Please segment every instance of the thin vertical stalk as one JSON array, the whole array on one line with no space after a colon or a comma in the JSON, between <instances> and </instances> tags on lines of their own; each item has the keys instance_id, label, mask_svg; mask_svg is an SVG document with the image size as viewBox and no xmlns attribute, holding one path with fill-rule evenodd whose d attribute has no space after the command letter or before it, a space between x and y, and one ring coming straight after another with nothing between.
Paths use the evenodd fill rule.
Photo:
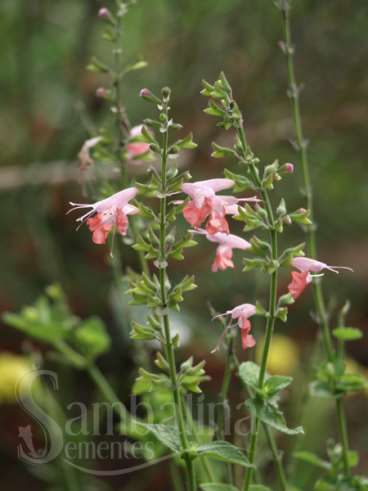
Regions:
<instances>
[{"instance_id":1,"label":"thin vertical stalk","mask_svg":"<svg viewBox=\"0 0 368 491\"><path fill-rule=\"evenodd\" d=\"M304 136L303 124L302 124L298 84L296 80L294 62L294 49L292 45L290 25L290 14L289 9L283 9L282 13L284 33L284 47L287 57L289 88L289 93L292 103L293 117L297 144L300 154L303 173L304 189L307 207L310 212L310 218L313 223L309 226L306 226L307 246L309 257L316 258L317 254L316 232L316 228L314 224L314 205L313 190L310 175L308 152L307 143ZM313 281L314 299L322 333L323 344L327 358L331 361L333 357L333 348L329 324L328 316L325 304L323 290L320 280L318 278Z\"/></svg>"},{"instance_id":2,"label":"thin vertical stalk","mask_svg":"<svg viewBox=\"0 0 368 491\"><path fill-rule=\"evenodd\" d=\"M310 217L313 225L306 227L307 244L309 257L317 259L317 251L316 228L314 224L314 206L313 189L310 174L307 142L305 141L302 121L298 86L295 73L294 60L294 49L292 45L292 41L290 23L290 10L288 5L281 9L282 15L284 35L284 50L287 57L289 88L289 94L292 102L293 116L298 149L300 153L307 206L310 211ZM334 360L336 353L332 341L329 323L329 318L325 303L323 289L319 277L313 281L314 304L318 315L318 319L321 331L323 345L327 360L330 362ZM339 431L343 452L344 469L347 476L350 476L350 470L348 462L348 438L346 418L342 398L336 398L336 408L339 424Z\"/></svg>"},{"instance_id":3,"label":"thin vertical stalk","mask_svg":"<svg viewBox=\"0 0 368 491\"><path fill-rule=\"evenodd\" d=\"M187 487L189 491L196 491L196 482L193 461L188 453L189 447L183 411L182 397L179 388L176 368L175 353L172 341L168 311L167 290L166 284L167 274L166 245L166 239L167 231L166 227L167 211L167 171L168 149L168 128L163 135L161 163L161 185L160 208L160 224L159 241L160 247L159 270L159 275L162 315L163 333L168 365L172 388L175 407L175 417L178 428L183 455L186 467L187 481ZM166 117L168 112L166 105Z\"/></svg>"},{"instance_id":4,"label":"thin vertical stalk","mask_svg":"<svg viewBox=\"0 0 368 491\"><path fill-rule=\"evenodd\" d=\"M344 409L343 400L340 396L336 400L336 406L339 430L341 441L343 453L343 460L344 472L347 477L351 478L351 471L349 463L349 443L347 427L346 419Z\"/></svg>"},{"instance_id":5,"label":"thin vertical stalk","mask_svg":"<svg viewBox=\"0 0 368 491\"><path fill-rule=\"evenodd\" d=\"M278 474L282 491L287 491L287 481L284 468L283 469L282 460L279 451L278 451L274 437L270 429L267 425L263 423L263 428L266 435L267 440L273 456L274 461L276 464Z\"/></svg>"},{"instance_id":6,"label":"thin vertical stalk","mask_svg":"<svg viewBox=\"0 0 368 491\"><path fill-rule=\"evenodd\" d=\"M262 356L258 384L259 388L262 389L264 384L266 372L268 356L276 320L277 298L278 274L277 267L271 276L269 295L269 308L267 317L265 339ZM275 222L270 198L267 190L263 187L254 164L251 164L251 171L254 182L260 191L264 202L269 224L271 246L272 260L277 260L278 254L278 235L275 226ZM252 418L252 424L248 457L250 464L254 464L257 443L260 423L260 419L256 416ZM241 123L238 132L244 158L247 156L248 148L243 123ZM251 467L247 470L243 486L243 491L248 491L249 487L252 482L254 473L254 469ZM277 458L275 461L278 471L282 464ZM285 476L284 471L280 477L280 481L283 482Z\"/></svg>"}]
</instances>

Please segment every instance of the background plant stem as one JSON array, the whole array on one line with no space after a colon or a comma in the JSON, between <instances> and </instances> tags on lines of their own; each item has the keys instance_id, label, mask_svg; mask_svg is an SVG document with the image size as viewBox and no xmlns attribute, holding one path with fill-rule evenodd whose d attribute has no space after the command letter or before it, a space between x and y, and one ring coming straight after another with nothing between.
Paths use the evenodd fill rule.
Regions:
<instances>
[{"instance_id":1,"label":"background plant stem","mask_svg":"<svg viewBox=\"0 0 368 491\"><path fill-rule=\"evenodd\" d=\"M281 9L282 15L284 34L284 49L287 57L288 73L290 96L292 102L293 116L297 143L300 154L303 172L304 188L307 204L310 214L312 225L306 227L305 231L307 238L307 243L308 253L311 258L317 259L317 251L316 228L314 218L314 207L313 188L310 175L308 152L307 143L304 136L299 96L299 91L295 75L294 58L294 48L292 45L290 22L290 12L289 8ZM322 285L319 277L318 278L313 281L314 301L322 336L322 339L327 361L332 362L336 355L332 340L329 324L329 318L325 303ZM348 454L349 450L346 418L342 398L338 397L336 400L336 408L339 424L339 431L343 452L344 471L349 478L350 470L348 462Z\"/></svg>"}]
</instances>

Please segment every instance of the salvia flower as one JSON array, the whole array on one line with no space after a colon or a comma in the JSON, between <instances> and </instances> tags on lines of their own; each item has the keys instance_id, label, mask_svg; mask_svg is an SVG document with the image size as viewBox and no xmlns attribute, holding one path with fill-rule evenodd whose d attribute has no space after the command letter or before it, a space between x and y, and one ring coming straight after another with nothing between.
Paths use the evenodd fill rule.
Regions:
<instances>
[{"instance_id":1,"label":"salvia flower","mask_svg":"<svg viewBox=\"0 0 368 491\"><path fill-rule=\"evenodd\" d=\"M238 325L240 329L241 334L242 346L243 350L254 347L256 343L254 337L250 334L251 328L251 321L248 319L256 314L256 306L248 303L244 303L216 317L220 317L230 315L232 320L236 320Z\"/></svg>"},{"instance_id":2,"label":"salvia flower","mask_svg":"<svg viewBox=\"0 0 368 491\"><path fill-rule=\"evenodd\" d=\"M218 244L215 259L212 265L211 270L214 272L226 270L228 268L234 268L234 264L232 260L233 254L233 249L238 249L245 250L251 248L251 244L244 239L235 235L221 232L217 232L213 234L211 234L204 230L200 229L199 230L195 230L192 232L199 233L205 235L208 240Z\"/></svg>"},{"instance_id":3,"label":"salvia flower","mask_svg":"<svg viewBox=\"0 0 368 491\"><path fill-rule=\"evenodd\" d=\"M136 207L128 203L135 197L138 191L134 186L120 191L109 197L91 204L76 203L70 202L71 208L68 213L72 211L90 208L90 210L76 220L81 224L86 222L89 229L92 233L92 241L96 244L105 244L110 231L115 230L122 235L126 235L128 228L128 215L136 214L140 210Z\"/></svg>"},{"instance_id":4,"label":"salvia flower","mask_svg":"<svg viewBox=\"0 0 368 491\"><path fill-rule=\"evenodd\" d=\"M348 267L342 266L332 266L317 260L310 258L301 256L299 257L295 257L291 260L291 264L297 269L302 272L315 273L319 273L325 269L334 272L338 274L340 272L337 270L342 269L352 271L352 269Z\"/></svg>"},{"instance_id":5,"label":"salvia flower","mask_svg":"<svg viewBox=\"0 0 368 491\"><path fill-rule=\"evenodd\" d=\"M130 130L130 137L133 141L129 142L126 147L129 159L135 159L143 156L148 152L150 147L149 143L138 141L134 141L134 139L141 136L142 134L143 125L139 125L134 127Z\"/></svg>"},{"instance_id":6,"label":"salvia flower","mask_svg":"<svg viewBox=\"0 0 368 491\"><path fill-rule=\"evenodd\" d=\"M231 196L222 196L216 195L216 192L233 187L234 181L224 178L220 178L182 184L182 191L192 199L185 205L183 212L184 217L189 224L198 229L208 218L206 229L209 234L213 234L217 232L229 233L229 226L226 217L227 214L234 215L238 213L238 203L244 201L258 201L256 197L250 198L238 198Z\"/></svg>"},{"instance_id":7,"label":"salvia flower","mask_svg":"<svg viewBox=\"0 0 368 491\"><path fill-rule=\"evenodd\" d=\"M343 269L351 271L353 269L342 266L332 266L317 260L306 257L300 256L291 259L291 265L300 271L293 271L291 274L292 279L288 286L288 290L289 292L295 300L300 296L308 285L312 282L313 276L311 273L319 274L325 269L339 274L339 269Z\"/></svg>"}]
</instances>

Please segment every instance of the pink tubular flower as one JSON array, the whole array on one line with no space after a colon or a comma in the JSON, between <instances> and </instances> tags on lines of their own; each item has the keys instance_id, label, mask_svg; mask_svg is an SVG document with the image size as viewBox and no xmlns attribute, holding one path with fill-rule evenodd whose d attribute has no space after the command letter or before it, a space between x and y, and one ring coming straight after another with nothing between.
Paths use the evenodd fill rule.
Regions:
<instances>
[{"instance_id":1,"label":"pink tubular flower","mask_svg":"<svg viewBox=\"0 0 368 491\"><path fill-rule=\"evenodd\" d=\"M128 159L133 159L142 156L148 152L150 147L149 143L137 141L132 141L127 144ZM133 139L138 137L142 135L142 131L143 125L139 125L132 128L130 132L130 138Z\"/></svg>"},{"instance_id":2,"label":"pink tubular flower","mask_svg":"<svg viewBox=\"0 0 368 491\"><path fill-rule=\"evenodd\" d=\"M231 310L226 311L224 314L220 314L218 317L227 315L231 315L232 319L237 321L239 327L241 331L242 346L243 350L254 347L256 343L254 337L250 334L251 328L251 323L249 318L256 314L256 307L252 304L246 303L237 306Z\"/></svg>"},{"instance_id":3,"label":"pink tubular flower","mask_svg":"<svg viewBox=\"0 0 368 491\"><path fill-rule=\"evenodd\" d=\"M293 271L291 274L292 279L288 286L288 290L289 292L295 300L300 296L308 285L312 282L313 276L311 273L321 273L322 270L326 269L334 272L339 273L338 269L344 269L352 271L352 269L344 266L331 266L317 260L301 256L299 257L294 257L291 261L292 266L300 271Z\"/></svg>"},{"instance_id":4,"label":"pink tubular flower","mask_svg":"<svg viewBox=\"0 0 368 491\"><path fill-rule=\"evenodd\" d=\"M76 219L81 224L86 222L89 229L92 233L92 241L96 244L105 244L109 233L115 228L121 235L126 235L128 228L128 216L139 212L138 208L129 204L129 201L135 197L137 193L135 186L124 190L120 191L109 197L92 204L74 203L70 201L71 208L68 213L75 210L91 208L87 213Z\"/></svg>"},{"instance_id":5,"label":"pink tubular flower","mask_svg":"<svg viewBox=\"0 0 368 491\"><path fill-rule=\"evenodd\" d=\"M227 214L234 215L238 213L238 203L242 201L258 201L256 197L250 198L238 198L231 196L217 196L216 192L232 187L235 183L229 179L209 179L211 180L200 181L193 183L186 183L182 185L182 191L192 199L185 205L183 212L184 217L189 224L196 228L200 227L208 217L209 218L206 229L209 234L213 234L217 232L229 233L229 226L226 217Z\"/></svg>"},{"instance_id":6,"label":"pink tubular flower","mask_svg":"<svg viewBox=\"0 0 368 491\"><path fill-rule=\"evenodd\" d=\"M217 232L213 234L208 233L204 230L201 229L193 231L206 236L209 241L214 242L219 244L216 251L216 256L211 268L212 272L222 271L228 268L234 268L234 264L232 260L233 253L233 249L238 249L245 250L250 248L251 244L247 241L235 235L221 232Z\"/></svg>"},{"instance_id":7,"label":"pink tubular flower","mask_svg":"<svg viewBox=\"0 0 368 491\"><path fill-rule=\"evenodd\" d=\"M352 271L352 269L348 267L342 266L331 266L317 260L306 257L294 257L291 261L292 266L293 266L297 269L302 272L315 273L319 273L325 269L329 270L338 274L339 273L338 269L343 269L347 270Z\"/></svg>"}]
</instances>

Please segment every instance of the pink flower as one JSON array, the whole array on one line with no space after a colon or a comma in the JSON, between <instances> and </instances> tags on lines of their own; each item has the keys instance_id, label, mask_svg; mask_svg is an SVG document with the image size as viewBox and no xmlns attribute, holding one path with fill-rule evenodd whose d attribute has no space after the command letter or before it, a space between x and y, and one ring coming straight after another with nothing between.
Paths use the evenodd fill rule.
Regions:
<instances>
[{"instance_id":1,"label":"pink flower","mask_svg":"<svg viewBox=\"0 0 368 491\"><path fill-rule=\"evenodd\" d=\"M288 286L288 290L294 299L295 301L302 294L306 287L310 284L312 280L312 276L307 272L302 272L292 271L291 274L292 280Z\"/></svg>"},{"instance_id":2,"label":"pink flower","mask_svg":"<svg viewBox=\"0 0 368 491\"><path fill-rule=\"evenodd\" d=\"M290 174L294 172L294 165L291 163L285 163L281 168L280 170L283 172Z\"/></svg>"},{"instance_id":3,"label":"pink flower","mask_svg":"<svg viewBox=\"0 0 368 491\"><path fill-rule=\"evenodd\" d=\"M308 285L312 282L313 276L315 276L310 273L319 273L325 269L332 271L336 273L339 273L338 269L344 269L352 271L352 269L347 267L341 266L330 266L325 263L321 262L317 260L305 257L294 257L291 261L291 265L300 271L293 271L291 274L292 279L288 286L288 290L289 292L295 300L300 296Z\"/></svg>"},{"instance_id":4,"label":"pink flower","mask_svg":"<svg viewBox=\"0 0 368 491\"><path fill-rule=\"evenodd\" d=\"M69 202L72 207L68 213L75 210L91 208L87 213L76 219L81 224L86 222L89 229L92 233L92 241L96 244L105 244L108 236L111 231L115 229L122 235L126 235L128 228L128 216L139 212L138 208L132 205L128 204L130 200L134 198L138 192L135 186L124 190L120 191L109 197L92 204L86 204Z\"/></svg>"},{"instance_id":5,"label":"pink flower","mask_svg":"<svg viewBox=\"0 0 368 491\"><path fill-rule=\"evenodd\" d=\"M332 271L338 274L339 273L338 269L343 269L347 270L352 271L352 269L348 267L342 266L331 266L317 260L306 257L294 257L291 261L292 266L293 266L297 269L302 272L315 273L319 273L325 269Z\"/></svg>"},{"instance_id":6,"label":"pink flower","mask_svg":"<svg viewBox=\"0 0 368 491\"><path fill-rule=\"evenodd\" d=\"M232 260L233 254L233 249L238 249L245 250L250 248L251 244L244 239L235 235L222 232L218 232L211 234L204 230L200 229L193 232L205 235L208 240L219 244L216 251L216 256L211 268L212 272L222 271L228 268L234 268L234 264Z\"/></svg>"},{"instance_id":7,"label":"pink flower","mask_svg":"<svg viewBox=\"0 0 368 491\"><path fill-rule=\"evenodd\" d=\"M145 154L149 151L150 147L149 143L137 141L132 141L127 144L128 159L132 159L143 156ZM132 128L130 132L130 138L133 139L138 137L142 135L142 131L143 125L139 125Z\"/></svg>"},{"instance_id":8,"label":"pink flower","mask_svg":"<svg viewBox=\"0 0 368 491\"><path fill-rule=\"evenodd\" d=\"M83 170L87 169L90 165L94 164L94 160L91 155L91 150L103 139L100 137L94 137L85 141L78 155L78 156L80 163L80 169Z\"/></svg>"},{"instance_id":9,"label":"pink flower","mask_svg":"<svg viewBox=\"0 0 368 491\"><path fill-rule=\"evenodd\" d=\"M110 16L110 12L109 11L106 7L103 7L99 9L98 13L98 17L103 18L108 18Z\"/></svg>"},{"instance_id":10,"label":"pink flower","mask_svg":"<svg viewBox=\"0 0 368 491\"><path fill-rule=\"evenodd\" d=\"M229 233L229 226L225 216L228 214L234 215L238 213L238 203L242 201L258 201L256 197L250 198L238 198L231 196L217 196L216 192L232 187L235 183L229 179L212 179L210 180L200 181L193 183L186 183L182 185L182 191L192 198L185 206L183 210L184 217L189 224L196 228L200 227L208 217L209 219L206 228L207 232L211 234L218 232Z\"/></svg>"},{"instance_id":11,"label":"pink flower","mask_svg":"<svg viewBox=\"0 0 368 491\"><path fill-rule=\"evenodd\" d=\"M106 98L108 95L108 90L104 87L98 87L96 90L96 96L100 98Z\"/></svg>"},{"instance_id":12,"label":"pink flower","mask_svg":"<svg viewBox=\"0 0 368 491\"><path fill-rule=\"evenodd\" d=\"M226 311L224 314L220 314L218 317L227 315L231 315L232 319L237 321L237 323L241 331L242 346L243 350L254 347L256 343L254 337L250 334L251 328L251 323L249 320L249 318L256 314L256 307L252 304L246 303L237 306L231 310Z\"/></svg>"}]
</instances>

